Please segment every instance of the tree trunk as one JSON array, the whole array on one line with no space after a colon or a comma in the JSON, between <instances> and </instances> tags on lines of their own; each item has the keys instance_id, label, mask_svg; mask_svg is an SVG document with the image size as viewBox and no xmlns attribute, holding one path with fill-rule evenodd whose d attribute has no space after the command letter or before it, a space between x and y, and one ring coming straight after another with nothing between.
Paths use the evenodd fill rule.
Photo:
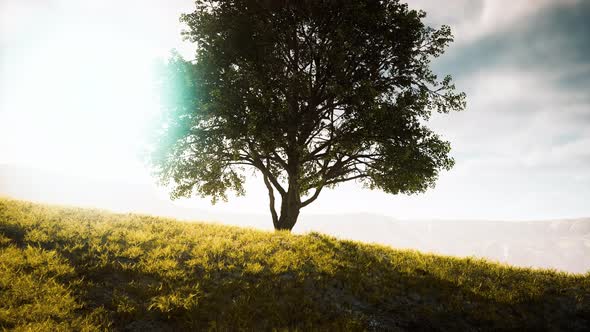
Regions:
<instances>
[{"instance_id":1,"label":"tree trunk","mask_svg":"<svg viewBox=\"0 0 590 332\"><path fill-rule=\"evenodd\" d=\"M299 215L300 209L298 206L289 206L281 209L282 211L277 224L275 224L275 230L286 230L291 231L297 221Z\"/></svg>"},{"instance_id":2,"label":"tree trunk","mask_svg":"<svg viewBox=\"0 0 590 332\"><path fill-rule=\"evenodd\" d=\"M286 230L291 231L298 219L301 207L301 201L298 188L290 186L288 192L283 198L281 203L280 216L275 224L275 230Z\"/></svg>"}]
</instances>

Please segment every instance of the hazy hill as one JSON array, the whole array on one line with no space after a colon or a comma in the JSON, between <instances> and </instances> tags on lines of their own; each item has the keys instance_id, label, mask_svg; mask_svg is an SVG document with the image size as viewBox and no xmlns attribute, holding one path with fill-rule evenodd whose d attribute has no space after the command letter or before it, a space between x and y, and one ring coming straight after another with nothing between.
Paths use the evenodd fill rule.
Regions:
<instances>
[{"instance_id":1,"label":"hazy hill","mask_svg":"<svg viewBox=\"0 0 590 332\"><path fill-rule=\"evenodd\" d=\"M474 259L460 259L341 240L316 233L305 235L262 231L203 223L190 223L133 214L114 214L97 210L56 207L2 199L0 206L0 329L35 330L104 330L125 331L234 330L239 327L245 330L389 330L393 331L418 330L472 331L479 330L549 330L584 331L590 324L590 274L575 275L551 271L516 268Z\"/></svg>"},{"instance_id":2,"label":"hazy hill","mask_svg":"<svg viewBox=\"0 0 590 332\"><path fill-rule=\"evenodd\" d=\"M446 220L426 221L397 221L391 218L368 215L343 215L339 216L313 216L303 219L302 225L296 225L296 231L313 230L337 236L341 238L352 239L389 245L396 247L417 249L421 251L460 256L477 256L525 267L540 267L580 273L590 271L590 219L557 220L518 222L486 221L450 221Z\"/></svg>"},{"instance_id":3,"label":"hazy hill","mask_svg":"<svg viewBox=\"0 0 590 332\"><path fill-rule=\"evenodd\" d=\"M582 273L590 270L590 219L535 221L524 222L424 220L420 221L401 221L388 217L371 214L309 215L304 209L300 221L295 227L294 232L301 233L316 231L343 238L389 245L400 248L411 248L429 252L460 256L477 256L525 267L529 266L559 269L565 271ZM256 215L229 213L213 213L174 205L156 192L155 187L147 184L85 179L27 168L4 165L0 165L0 193L16 198L35 201L105 208L120 212L138 212L187 220L210 220L235 225L271 230L270 217L265 214Z\"/></svg>"}]
</instances>

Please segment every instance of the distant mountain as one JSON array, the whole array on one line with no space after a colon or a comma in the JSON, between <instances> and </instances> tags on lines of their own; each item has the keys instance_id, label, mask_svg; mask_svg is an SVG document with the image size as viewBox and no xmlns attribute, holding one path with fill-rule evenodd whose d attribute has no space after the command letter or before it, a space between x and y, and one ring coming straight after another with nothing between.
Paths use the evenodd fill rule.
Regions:
<instances>
[{"instance_id":1,"label":"distant mountain","mask_svg":"<svg viewBox=\"0 0 590 332\"><path fill-rule=\"evenodd\" d=\"M304 210L300 220L294 229L295 234L313 231L325 233L344 239L350 239L455 256L477 256L515 265L551 268L572 272L585 272L590 270L590 218L566 220L532 221L525 222L424 220L416 221L400 221L390 217L366 213L334 215L308 215ZM157 193L156 187L148 184L83 179L68 175L0 164L0 194L15 198L40 202L103 208L119 212L134 212L179 218L185 220L204 220L268 230L272 230L270 219L266 212L259 214L218 213L178 206Z\"/></svg>"},{"instance_id":2,"label":"distant mountain","mask_svg":"<svg viewBox=\"0 0 590 332\"><path fill-rule=\"evenodd\" d=\"M572 272L582 273L590 270L590 218L569 220L514 222L490 221L398 221L377 216L344 216L314 216L305 218L296 230L316 230L343 238L390 245L396 247L416 249L422 251L457 256L472 256L483 257L512 265L550 268Z\"/></svg>"}]
</instances>

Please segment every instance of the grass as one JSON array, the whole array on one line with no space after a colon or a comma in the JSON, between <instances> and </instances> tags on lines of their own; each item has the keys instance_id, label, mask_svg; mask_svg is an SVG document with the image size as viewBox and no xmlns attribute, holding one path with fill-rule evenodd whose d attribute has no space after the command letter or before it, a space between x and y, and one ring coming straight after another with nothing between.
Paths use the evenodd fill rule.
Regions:
<instances>
[{"instance_id":1,"label":"grass","mask_svg":"<svg viewBox=\"0 0 590 332\"><path fill-rule=\"evenodd\" d=\"M182 330L487 330L505 329L582 331L590 326L590 274L580 275L512 267L472 258L461 259L342 240L320 234L294 235L282 232L268 232L202 223L186 223L168 219L130 214L115 214L97 210L50 206L0 198L0 329L25 331Z\"/></svg>"}]
</instances>

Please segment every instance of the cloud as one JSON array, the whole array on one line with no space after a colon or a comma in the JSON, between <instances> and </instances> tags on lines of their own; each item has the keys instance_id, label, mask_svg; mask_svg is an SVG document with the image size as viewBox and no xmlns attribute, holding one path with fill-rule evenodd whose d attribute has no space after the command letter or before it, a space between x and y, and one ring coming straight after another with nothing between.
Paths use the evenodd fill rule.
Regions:
<instances>
[{"instance_id":1,"label":"cloud","mask_svg":"<svg viewBox=\"0 0 590 332\"><path fill-rule=\"evenodd\" d=\"M463 77L459 84L466 87L468 98L468 107L467 112L436 117L432 124L453 143L455 152L460 160L484 159L490 156L503 159L506 165L533 167L557 166L570 169L575 166L581 171L590 167L590 152L579 143L590 138L590 97L584 88L572 89L562 86L557 75L549 70L521 70L515 67L505 66L497 66Z\"/></svg>"},{"instance_id":2,"label":"cloud","mask_svg":"<svg viewBox=\"0 0 590 332\"><path fill-rule=\"evenodd\" d=\"M435 64L437 72L451 73L456 78L458 87L467 93L468 108L466 112L438 118L435 124L454 144L458 157L473 160L494 156L507 165L517 165L531 169L552 165L553 169L571 170L576 166L578 173L590 168L585 151L578 142L583 142L589 137L590 119L590 64L590 41L585 34L590 28L588 17L590 4L573 1L550 2L538 1L537 19L511 26L510 33L494 32L470 44L453 48ZM531 2L519 1L520 6L526 3L532 6ZM544 5L545 11L540 13Z\"/></svg>"},{"instance_id":3,"label":"cloud","mask_svg":"<svg viewBox=\"0 0 590 332\"><path fill-rule=\"evenodd\" d=\"M469 43L478 40L491 34L503 32L513 29L515 25L520 25L529 18L543 11L556 7L577 5L582 0L457 0L445 1L443 6L440 1L424 0L415 0L410 2L411 7L424 10L428 13L427 23L437 26L443 24L450 25L456 37L457 44Z\"/></svg>"},{"instance_id":4,"label":"cloud","mask_svg":"<svg viewBox=\"0 0 590 332\"><path fill-rule=\"evenodd\" d=\"M590 27L590 3L578 1L550 1L527 2L485 1L469 2L469 6L459 11L461 1L449 3L450 9L442 8L439 3L429 2L431 22L449 23L453 26L458 42L442 57L435 62L435 72L453 74L459 89L466 92L468 105L466 112L433 117L432 126L451 142L457 165L452 171L441 175L436 189L421 198L403 199L403 206L417 211L420 204L435 207L444 215L467 218L484 214L492 218L523 219L589 215L590 211L586 201L590 194L590 84L590 40L586 37Z\"/></svg>"}]
</instances>

